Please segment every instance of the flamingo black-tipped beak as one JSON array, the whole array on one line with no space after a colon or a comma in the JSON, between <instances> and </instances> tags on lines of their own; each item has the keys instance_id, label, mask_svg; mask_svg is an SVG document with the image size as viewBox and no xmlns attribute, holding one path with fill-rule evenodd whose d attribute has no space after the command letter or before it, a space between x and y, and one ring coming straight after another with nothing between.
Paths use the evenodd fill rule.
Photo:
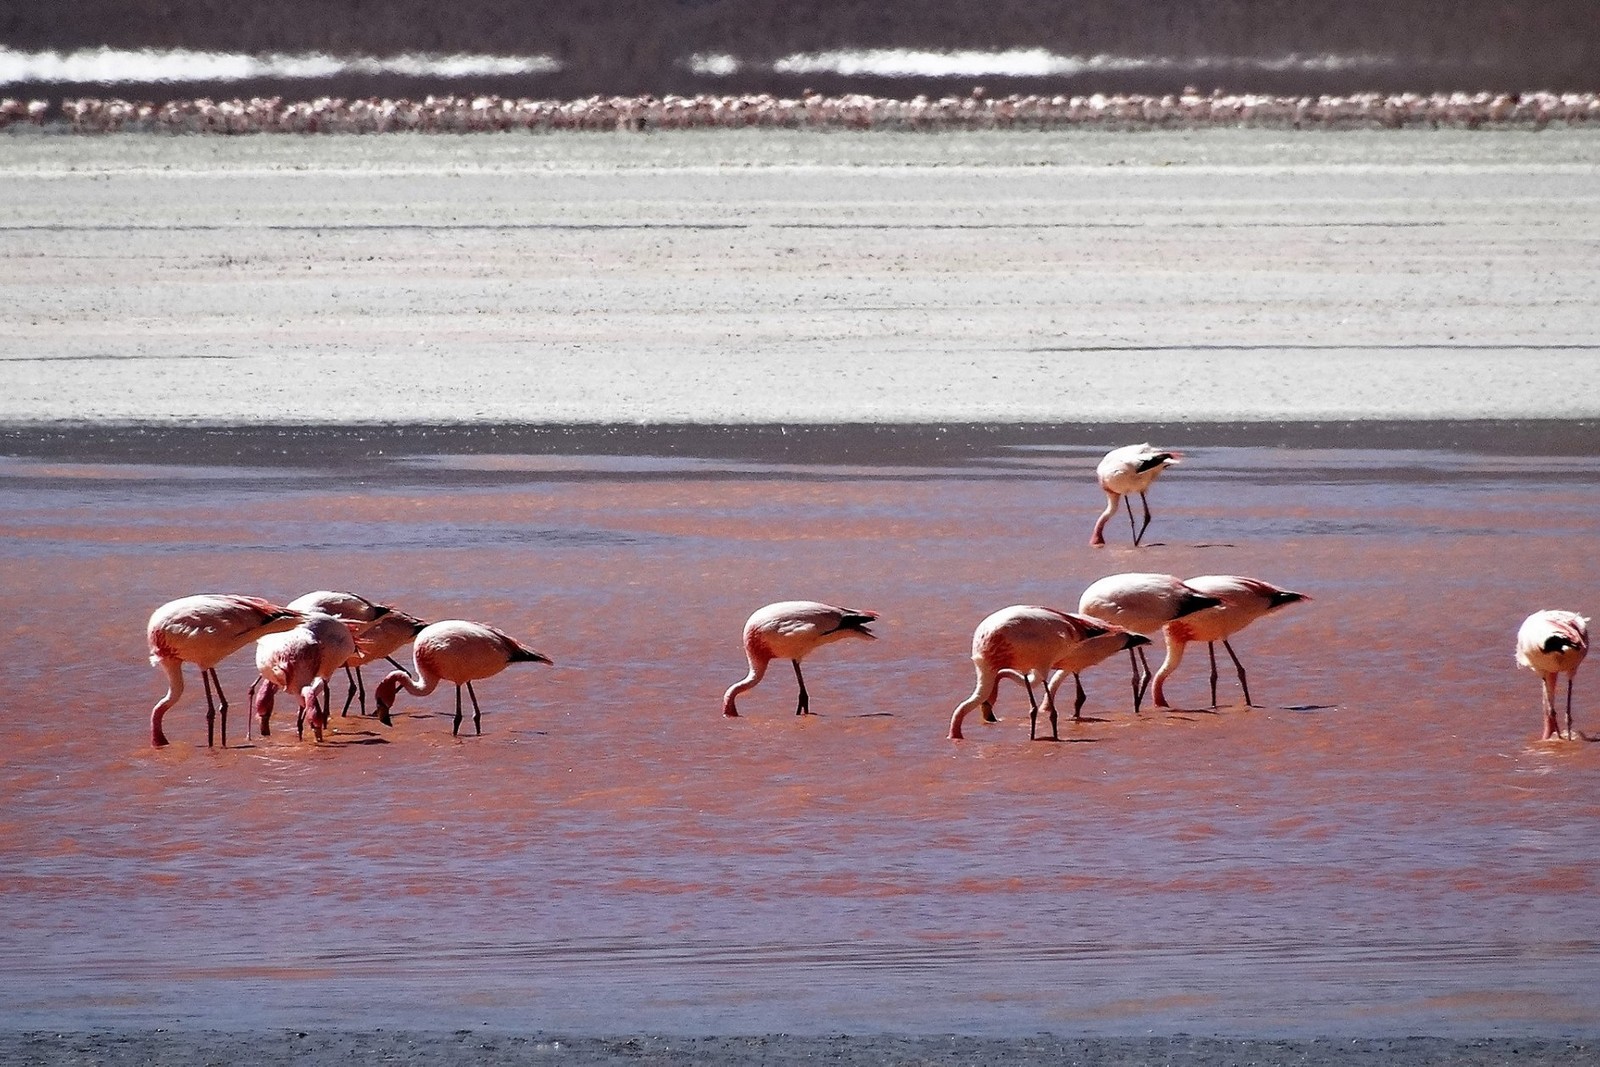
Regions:
<instances>
[{"instance_id":1,"label":"flamingo black-tipped beak","mask_svg":"<svg viewBox=\"0 0 1600 1067\"><path fill-rule=\"evenodd\" d=\"M392 727L392 720L387 708L380 707L376 713L376 717L381 724L387 727Z\"/></svg>"}]
</instances>

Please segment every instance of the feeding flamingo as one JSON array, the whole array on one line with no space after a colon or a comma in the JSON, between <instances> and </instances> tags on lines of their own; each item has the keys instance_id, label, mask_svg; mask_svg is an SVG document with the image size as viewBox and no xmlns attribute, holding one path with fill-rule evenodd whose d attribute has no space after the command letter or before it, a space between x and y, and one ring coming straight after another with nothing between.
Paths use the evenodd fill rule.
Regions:
<instances>
[{"instance_id":1,"label":"feeding flamingo","mask_svg":"<svg viewBox=\"0 0 1600 1067\"><path fill-rule=\"evenodd\" d=\"M743 639L750 672L726 691L722 707L725 716L737 718L736 697L760 683L772 658L786 658L792 662L800 689L796 715L809 714L808 696L799 661L816 648L846 638L876 639L867 626L879 617L877 613L837 607L810 601L787 601L768 605L751 614L744 628Z\"/></svg>"},{"instance_id":2,"label":"feeding flamingo","mask_svg":"<svg viewBox=\"0 0 1600 1067\"><path fill-rule=\"evenodd\" d=\"M1045 704L1051 727L1051 740L1059 740L1055 693L1069 673L1076 679L1080 672L1120 650L1131 649L1149 643L1149 639L1114 624L1045 607L1020 605L997 610L978 625L973 636L972 657L978 679L973 694L956 708L951 721L949 739L962 740L962 720L975 708L981 707L987 712L993 705L1001 675L1015 677L1027 687L1031 707L1030 740L1035 740L1039 707L1033 693L1033 682L1045 682ZM1073 718L1078 720L1085 697L1079 681Z\"/></svg>"},{"instance_id":3,"label":"feeding flamingo","mask_svg":"<svg viewBox=\"0 0 1600 1067\"><path fill-rule=\"evenodd\" d=\"M464 620L446 620L426 626L416 636L414 643L415 677L403 669L392 672L376 688L375 701L380 719L386 720L400 688L418 696L430 695L442 680L456 685L455 716L451 735L457 737L462 720L461 687L465 685L474 709L473 723L476 734L481 734L481 712L471 682L496 675L513 663L526 662L552 664L551 660L496 628Z\"/></svg>"},{"instance_id":4,"label":"feeding flamingo","mask_svg":"<svg viewBox=\"0 0 1600 1067\"><path fill-rule=\"evenodd\" d=\"M1184 585L1221 601L1217 606L1189 614L1164 626L1167 648L1165 660L1154 676L1153 696L1155 707L1169 707L1163 692L1163 682L1173 674L1182 660L1188 642L1207 641L1210 658L1211 707L1217 707L1217 672L1214 643L1220 640L1235 666L1247 707L1252 706L1245 671L1228 638L1263 616L1288 605L1311 599L1307 595L1282 589L1260 580L1230 575L1207 575L1186 579Z\"/></svg>"},{"instance_id":5,"label":"feeding flamingo","mask_svg":"<svg viewBox=\"0 0 1600 1067\"><path fill-rule=\"evenodd\" d=\"M1097 478L1108 499L1106 508L1098 518L1093 529L1090 546L1104 545L1104 528L1116 511L1119 502L1125 502L1133 536L1133 545L1138 546L1152 518L1146 492L1166 466L1179 462L1183 453L1155 449L1148 443L1117 448L1107 453L1097 467ZM1143 506L1143 524L1135 529L1130 496L1138 492Z\"/></svg>"},{"instance_id":6,"label":"feeding flamingo","mask_svg":"<svg viewBox=\"0 0 1600 1067\"><path fill-rule=\"evenodd\" d=\"M1125 573L1105 577L1090 585L1080 597L1079 613L1114 623L1132 631L1147 635L1152 634L1170 622L1221 603L1218 598L1193 589L1173 575L1152 573ZM1133 670L1134 708L1136 715L1152 676L1142 646L1128 650Z\"/></svg>"},{"instance_id":7,"label":"feeding flamingo","mask_svg":"<svg viewBox=\"0 0 1600 1067\"><path fill-rule=\"evenodd\" d=\"M394 610L388 606L377 603L352 592L320 590L299 597L289 603L289 607L304 611L318 611L351 621L373 623L388 616ZM359 694L361 701L361 713L365 714L365 692L359 669L364 660L344 665L349 687L341 714L347 714L352 698ZM404 643L403 640L379 656L386 656Z\"/></svg>"},{"instance_id":8,"label":"feeding flamingo","mask_svg":"<svg viewBox=\"0 0 1600 1067\"><path fill-rule=\"evenodd\" d=\"M207 698L208 748L213 743L215 718L219 709L222 717L222 745L226 747L227 712L228 704L214 667L243 646L263 636L288 630L302 622L304 613L254 597L229 594L200 594L177 599L158 608L151 616L146 629L151 663L166 672L169 691L154 705L151 715L151 745L158 748L169 744L161 726L164 715L178 701L184 690L182 664L189 661L198 667ZM212 686L221 709L213 704Z\"/></svg>"},{"instance_id":9,"label":"feeding flamingo","mask_svg":"<svg viewBox=\"0 0 1600 1067\"><path fill-rule=\"evenodd\" d=\"M1588 644L1587 618L1569 611L1549 609L1535 612L1524 621L1517 634L1516 659L1520 665L1536 671L1540 676L1543 689L1544 732L1541 739L1561 738L1555 705L1555 691L1560 673L1568 674L1565 719L1567 740L1574 739L1572 708L1572 689L1576 670L1586 656Z\"/></svg>"},{"instance_id":10,"label":"feeding flamingo","mask_svg":"<svg viewBox=\"0 0 1600 1067\"><path fill-rule=\"evenodd\" d=\"M275 692L279 687L297 695L300 706L296 733L303 737L304 726L309 716L315 740L320 744L328 719L327 685L330 678L356 651L356 641L350 624L330 614L312 611L301 624L286 632L267 635L257 642L255 661L260 677L252 688L252 713L263 736L268 736Z\"/></svg>"}]
</instances>

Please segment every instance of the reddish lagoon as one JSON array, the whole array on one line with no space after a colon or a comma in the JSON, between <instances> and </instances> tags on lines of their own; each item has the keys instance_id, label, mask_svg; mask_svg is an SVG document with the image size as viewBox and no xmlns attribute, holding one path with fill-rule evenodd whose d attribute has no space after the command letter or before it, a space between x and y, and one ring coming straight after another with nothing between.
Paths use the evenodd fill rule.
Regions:
<instances>
[{"instance_id":1,"label":"reddish lagoon","mask_svg":"<svg viewBox=\"0 0 1600 1067\"><path fill-rule=\"evenodd\" d=\"M1100 500L1090 473L1105 441L890 466L632 457L498 455L397 457L328 469L0 460L0 594L7 700L0 853L7 949L0 990L12 1026L563 1028L580 1032L1441 1034L1600 1033L1599 950L1589 914L1600 875L1600 745L1540 743L1537 682L1512 664L1512 634L1533 608L1596 609L1600 460L1398 450L1198 447L1156 486L1151 547L1085 547ZM283 600L323 587L357 590L427 618L469 617L498 624L555 659L480 683L485 735L450 738L451 695L401 699L393 729L346 717L321 747L287 733L208 751L198 684L166 719L171 748L147 747L148 713L162 682L145 660L143 621L158 603L194 591L244 591ZM1116 570L1252 574L1315 596L1236 639L1261 708L1243 709L1225 665L1222 709L1207 709L1205 656L1192 653L1169 690L1180 710L1132 715L1123 663L1087 673L1089 721L1064 728L1064 744L1029 743L1022 691L1002 691L1001 722L946 741L949 712L971 690L970 631L992 609L1019 601L1072 607L1088 582ZM806 665L814 717L796 719L792 675L777 669L724 720L719 695L744 672L737 633L754 606L800 596L878 610L880 640L827 647ZM221 667L241 737L251 658L243 652ZM1600 734L1600 690L1579 672L1577 726Z\"/></svg>"}]
</instances>

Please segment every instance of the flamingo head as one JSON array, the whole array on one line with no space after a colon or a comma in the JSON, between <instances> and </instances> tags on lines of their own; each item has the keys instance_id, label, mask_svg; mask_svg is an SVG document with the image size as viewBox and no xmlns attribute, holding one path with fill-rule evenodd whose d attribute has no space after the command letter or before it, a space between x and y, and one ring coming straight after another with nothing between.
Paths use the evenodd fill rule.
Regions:
<instances>
[{"instance_id":1,"label":"flamingo head","mask_svg":"<svg viewBox=\"0 0 1600 1067\"><path fill-rule=\"evenodd\" d=\"M318 702L318 695L326 691L326 682L319 677L302 690L301 699L302 711L311 728L316 742L321 743L324 739L324 732L328 724L328 717Z\"/></svg>"},{"instance_id":2,"label":"flamingo head","mask_svg":"<svg viewBox=\"0 0 1600 1067\"><path fill-rule=\"evenodd\" d=\"M261 684L253 690L250 713L255 719L259 733L263 736L270 736L270 719L274 705L277 686L273 683L263 679Z\"/></svg>"},{"instance_id":3,"label":"flamingo head","mask_svg":"<svg viewBox=\"0 0 1600 1067\"><path fill-rule=\"evenodd\" d=\"M379 721L387 726L392 724L389 712L395 701L400 685L396 673L384 678L375 691L374 697Z\"/></svg>"}]
</instances>

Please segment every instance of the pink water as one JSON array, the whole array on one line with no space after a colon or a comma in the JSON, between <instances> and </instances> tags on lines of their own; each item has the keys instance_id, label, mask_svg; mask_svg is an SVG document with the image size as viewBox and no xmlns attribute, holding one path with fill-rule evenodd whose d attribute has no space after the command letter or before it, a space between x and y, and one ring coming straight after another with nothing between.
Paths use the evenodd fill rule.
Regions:
<instances>
[{"instance_id":1,"label":"pink water","mask_svg":"<svg viewBox=\"0 0 1600 1067\"><path fill-rule=\"evenodd\" d=\"M295 471L0 462L0 624L6 697L0 787L0 1016L17 1025L505 1027L588 1031L1357 1034L1600 1033L1600 952L1589 914L1600 874L1600 745L1538 743L1537 682L1512 664L1511 635L1528 611L1553 605L1594 612L1600 462L1393 452L1198 449L1152 493L1154 547L1089 550L1095 449L1008 451L954 468L844 468L564 457L472 457L370 467L357 476ZM287 732L208 751L198 684L166 719L171 748L147 747L148 710L163 688L143 649L143 621L158 603L193 591L242 591L285 600L315 588L354 589L425 617L492 621L556 659L480 683L484 736L450 737L451 694L401 701L393 729L352 716L320 747ZM1029 743L1021 690L1002 691L1001 722L946 741L949 712L971 689L971 628L993 608L1022 601L1072 607L1085 584L1118 570L1253 574L1317 598L1260 623L1236 640L1260 708L1243 709L1224 661L1222 709L1207 709L1204 654L1192 652L1168 694L1188 710L1133 715L1120 662L1087 673L1089 722L1064 727L1065 744ZM719 694L744 671L737 633L754 606L799 596L881 611L880 642L834 645L806 662L813 718L796 719L792 675L777 669L724 721ZM248 652L221 668L242 739ZM1600 734L1600 701L1580 671L1577 724Z\"/></svg>"}]
</instances>

